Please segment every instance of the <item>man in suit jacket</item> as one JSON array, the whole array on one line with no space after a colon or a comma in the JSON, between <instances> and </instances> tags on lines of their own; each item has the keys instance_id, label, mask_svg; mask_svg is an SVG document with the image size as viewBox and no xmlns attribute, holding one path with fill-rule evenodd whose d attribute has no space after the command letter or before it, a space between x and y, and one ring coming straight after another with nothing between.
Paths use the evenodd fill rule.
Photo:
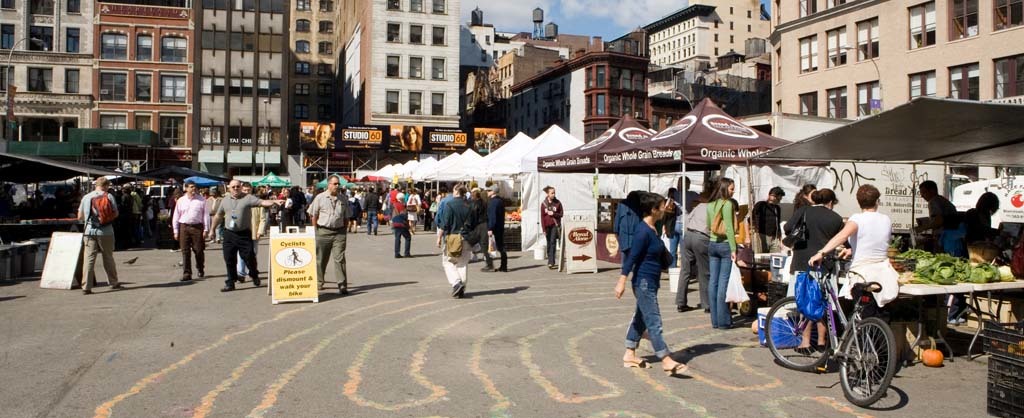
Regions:
<instances>
[{"instance_id":1,"label":"man in suit jacket","mask_svg":"<svg viewBox=\"0 0 1024 418\"><path fill-rule=\"evenodd\" d=\"M499 189L496 183L487 189L487 193L489 198L487 209L487 224L488 236L493 238L495 242L495 249L500 255L500 262L499 267L495 269L493 263L493 259L489 251L485 251L486 267L481 270L485 272L507 272L507 254L504 243L504 224L505 210L504 200L498 195Z\"/></svg>"}]
</instances>

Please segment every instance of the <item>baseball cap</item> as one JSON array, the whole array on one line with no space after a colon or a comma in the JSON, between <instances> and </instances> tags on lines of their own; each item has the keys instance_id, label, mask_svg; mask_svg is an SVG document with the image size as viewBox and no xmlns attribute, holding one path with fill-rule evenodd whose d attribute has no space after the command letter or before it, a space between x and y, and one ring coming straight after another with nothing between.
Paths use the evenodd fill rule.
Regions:
<instances>
[{"instance_id":1,"label":"baseball cap","mask_svg":"<svg viewBox=\"0 0 1024 418\"><path fill-rule=\"evenodd\" d=\"M786 195L785 194L784 190L780 187L776 186L769 190L769 195L774 195L779 197L783 197Z\"/></svg>"},{"instance_id":2,"label":"baseball cap","mask_svg":"<svg viewBox=\"0 0 1024 418\"><path fill-rule=\"evenodd\" d=\"M493 184L487 188L487 190L497 194L498 192L499 194L499 188L497 184Z\"/></svg>"}]
</instances>

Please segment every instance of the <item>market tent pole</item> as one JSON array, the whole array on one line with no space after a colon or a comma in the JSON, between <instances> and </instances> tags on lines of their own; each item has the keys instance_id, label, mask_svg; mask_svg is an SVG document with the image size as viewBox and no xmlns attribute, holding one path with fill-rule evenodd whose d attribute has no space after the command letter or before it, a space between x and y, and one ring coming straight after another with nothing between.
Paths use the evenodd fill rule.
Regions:
<instances>
[{"instance_id":1,"label":"market tent pole","mask_svg":"<svg viewBox=\"0 0 1024 418\"><path fill-rule=\"evenodd\" d=\"M911 198L910 216L911 218L910 222L911 228L910 227L911 248L917 248L916 231L916 209L917 187L916 183L918 178L917 169L917 165L915 162L912 166L911 191L912 189Z\"/></svg>"}]
</instances>

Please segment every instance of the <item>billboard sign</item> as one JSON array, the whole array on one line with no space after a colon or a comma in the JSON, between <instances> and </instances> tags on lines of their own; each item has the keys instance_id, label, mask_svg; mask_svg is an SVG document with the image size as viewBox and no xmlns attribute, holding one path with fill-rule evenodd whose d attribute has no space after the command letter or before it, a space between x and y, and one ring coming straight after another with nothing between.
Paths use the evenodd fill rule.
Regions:
<instances>
[{"instance_id":1,"label":"billboard sign","mask_svg":"<svg viewBox=\"0 0 1024 418\"><path fill-rule=\"evenodd\" d=\"M334 149L334 134L335 124L331 123L322 123L306 121L300 123L299 137L302 150L317 150Z\"/></svg>"},{"instance_id":2,"label":"billboard sign","mask_svg":"<svg viewBox=\"0 0 1024 418\"><path fill-rule=\"evenodd\" d=\"M485 128L479 127L473 129L474 149L479 155L486 155L498 149L508 140L506 128Z\"/></svg>"},{"instance_id":3,"label":"billboard sign","mask_svg":"<svg viewBox=\"0 0 1024 418\"><path fill-rule=\"evenodd\" d=\"M388 150L396 152L411 152L418 153L424 149L424 127L419 125L390 125L390 135L393 140L391 141Z\"/></svg>"},{"instance_id":4,"label":"billboard sign","mask_svg":"<svg viewBox=\"0 0 1024 418\"><path fill-rule=\"evenodd\" d=\"M341 129L339 142L336 147L347 149L376 149L383 150L387 144L386 137L390 134L389 127L385 126L351 126Z\"/></svg>"},{"instance_id":5,"label":"billboard sign","mask_svg":"<svg viewBox=\"0 0 1024 418\"><path fill-rule=\"evenodd\" d=\"M425 134L427 146L431 151L437 151L460 152L466 149L469 145L469 135L461 130L456 128L427 128Z\"/></svg>"}]
</instances>

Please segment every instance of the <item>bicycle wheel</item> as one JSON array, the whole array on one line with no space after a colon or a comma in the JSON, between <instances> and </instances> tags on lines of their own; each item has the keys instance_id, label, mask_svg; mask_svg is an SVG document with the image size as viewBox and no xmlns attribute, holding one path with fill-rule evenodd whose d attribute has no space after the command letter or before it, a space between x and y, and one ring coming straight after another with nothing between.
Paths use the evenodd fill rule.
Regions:
<instances>
[{"instance_id":1,"label":"bicycle wheel","mask_svg":"<svg viewBox=\"0 0 1024 418\"><path fill-rule=\"evenodd\" d=\"M775 359L785 367L798 371L813 372L827 361L829 344L827 339L824 347L814 347L809 350L797 350L802 341L804 329L811 327L811 341L816 342L817 327L814 321L808 320L802 316L797 308L795 297L791 296L777 301L768 312L764 328L766 343Z\"/></svg>"},{"instance_id":2,"label":"bicycle wheel","mask_svg":"<svg viewBox=\"0 0 1024 418\"><path fill-rule=\"evenodd\" d=\"M846 399L855 405L865 407L872 405L886 393L896 368L897 361L894 335L886 323L878 318L867 318L859 321L847 339L841 343L840 379Z\"/></svg>"}]
</instances>

